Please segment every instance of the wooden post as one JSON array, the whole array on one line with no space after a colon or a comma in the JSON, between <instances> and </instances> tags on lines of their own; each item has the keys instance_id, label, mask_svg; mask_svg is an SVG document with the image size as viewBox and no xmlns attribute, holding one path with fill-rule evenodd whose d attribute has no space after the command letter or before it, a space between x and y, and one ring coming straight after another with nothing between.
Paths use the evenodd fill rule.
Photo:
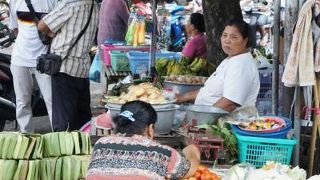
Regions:
<instances>
[{"instance_id":1,"label":"wooden post","mask_svg":"<svg viewBox=\"0 0 320 180\"><path fill-rule=\"evenodd\" d=\"M292 88L284 87L283 94L283 104L284 116L288 117L292 120L292 113L293 109L291 106L293 102L294 97L294 95L296 100L295 104L294 113L295 111L294 118L294 122L295 136L297 139L297 144L295 147L294 155L293 157L294 165L298 165L299 163L300 138L300 87L296 87L296 94L295 92L294 94L295 88ZM293 28L298 18L299 8L299 1L295 0L289 0L291 1L286 1L285 8L284 34L284 64L286 64L290 50L291 44L292 42ZM299 122L296 121L299 119Z\"/></svg>"}]
</instances>

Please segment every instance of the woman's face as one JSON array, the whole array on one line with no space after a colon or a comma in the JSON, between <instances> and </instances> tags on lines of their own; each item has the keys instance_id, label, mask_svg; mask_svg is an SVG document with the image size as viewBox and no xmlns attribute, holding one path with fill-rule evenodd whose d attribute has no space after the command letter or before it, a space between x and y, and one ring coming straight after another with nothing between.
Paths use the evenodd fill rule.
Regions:
<instances>
[{"instance_id":1,"label":"woman's face","mask_svg":"<svg viewBox=\"0 0 320 180\"><path fill-rule=\"evenodd\" d=\"M231 57L235 55L240 54L246 51L247 49L246 44L247 46L248 40L248 38L243 38L237 27L233 26L226 26L222 34L221 39L222 48L224 52L229 56L227 57Z\"/></svg>"},{"instance_id":2,"label":"woman's face","mask_svg":"<svg viewBox=\"0 0 320 180\"><path fill-rule=\"evenodd\" d=\"M186 32L188 37L191 37L192 33L194 29L195 28L193 24L191 24L190 20L190 18L185 26Z\"/></svg>"}]
</instances>

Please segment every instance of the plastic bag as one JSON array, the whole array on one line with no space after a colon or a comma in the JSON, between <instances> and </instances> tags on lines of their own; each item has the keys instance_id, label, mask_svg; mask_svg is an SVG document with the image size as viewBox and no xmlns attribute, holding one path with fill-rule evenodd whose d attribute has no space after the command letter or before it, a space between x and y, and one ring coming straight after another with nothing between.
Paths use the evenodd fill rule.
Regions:
<instances>
[{"instance_id":1,"label":"plastic bag","mask_svg":"<svg viewBox=\"0 0 320 180\"><path fill-rule=\"evenodd\" d=\"M272 65L265 56L262 55L259 50L255 49L254 49L252 54L255 60L256 58L258 65L258 69L272 68Z\"/></svg>"},{"instance_id":2,"label":"plastic bag","mask_svg":"<svg viewBox=\"0 0 320 180\"><path fill-rule=\"evenodd\" d=\"M93 81L100 83L100 75L102 66L99 60L98 55L99 53L98 52L96 53L90 68L89 73L89 78L92 82Z\"/></svg>"}]
</instances>

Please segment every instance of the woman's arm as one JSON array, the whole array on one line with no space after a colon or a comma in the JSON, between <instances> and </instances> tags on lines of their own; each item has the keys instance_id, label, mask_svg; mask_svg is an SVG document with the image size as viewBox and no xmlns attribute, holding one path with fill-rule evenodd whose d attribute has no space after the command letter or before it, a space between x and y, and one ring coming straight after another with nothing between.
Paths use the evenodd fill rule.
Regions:
<instances>
[{"instance_id":1,"label":"woman's arm","mask_svg":"<svg viewBox=\"0 0 320 180\"><path fill-rule=\"evenodd\" d=\"M219 99L214 105L214 106L222 109L226 111L231 112L235 110L237 106L237 104L232 101L231 101L228 99L223 97Z\"/></svg>"},{"instance_id":2,"label":"woman's arm","mask_svg":"<svg viewBox=\"0 0 320 180\"><path fill-rule=\"evenodd\" d=\"M199 90L195 90L197 91L192 91L182 95L176 95L176 103L179 104L187 102L194 102L199 92Z\"/></svg>"},{"instance_id":3,"label":"woman's arm","mask_svg":"<svg viewBox=\"0 0 320 180\"><path fill-rule=\"evenodd\" d=\"M196 171L196 170L200 163L200 152L198 148L194 145L190 145L186 147L182 151L186 159L190 161L190 168L188 172L183 178L187 178L193 176Z\"/></svg>"}]
</instances>

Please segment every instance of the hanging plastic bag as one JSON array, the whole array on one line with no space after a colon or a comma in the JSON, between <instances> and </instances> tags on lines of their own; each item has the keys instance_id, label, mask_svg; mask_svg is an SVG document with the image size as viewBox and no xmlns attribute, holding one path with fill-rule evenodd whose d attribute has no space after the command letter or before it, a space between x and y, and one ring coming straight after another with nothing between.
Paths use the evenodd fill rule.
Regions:
<instances>
[{"instance_id":1,"label":"hanging plastic bag","mask_svg":"<svg viewBox=\"0 0 320 180\"><path fill-rule=\"evenodd\" d=\"M258 69L272 68L272 65L265 56L263 56L259 50L255 49L254 49L252 53L252 54L255 60L256 58L258 65Z\"/></svg>"},{"instance_id":2,"label":"hanging plastic bag","mask_svg":"<svg viewBox=\"0 0 320 180\"><path fill-rule=\"evenodd\" d=\"M89 71L89 79L92 81L100 83L100 75L102 66L100 62L98 56L99 58L98 53L99 55L98 51L95 55Z\"/></svg>"}]
</instances>

